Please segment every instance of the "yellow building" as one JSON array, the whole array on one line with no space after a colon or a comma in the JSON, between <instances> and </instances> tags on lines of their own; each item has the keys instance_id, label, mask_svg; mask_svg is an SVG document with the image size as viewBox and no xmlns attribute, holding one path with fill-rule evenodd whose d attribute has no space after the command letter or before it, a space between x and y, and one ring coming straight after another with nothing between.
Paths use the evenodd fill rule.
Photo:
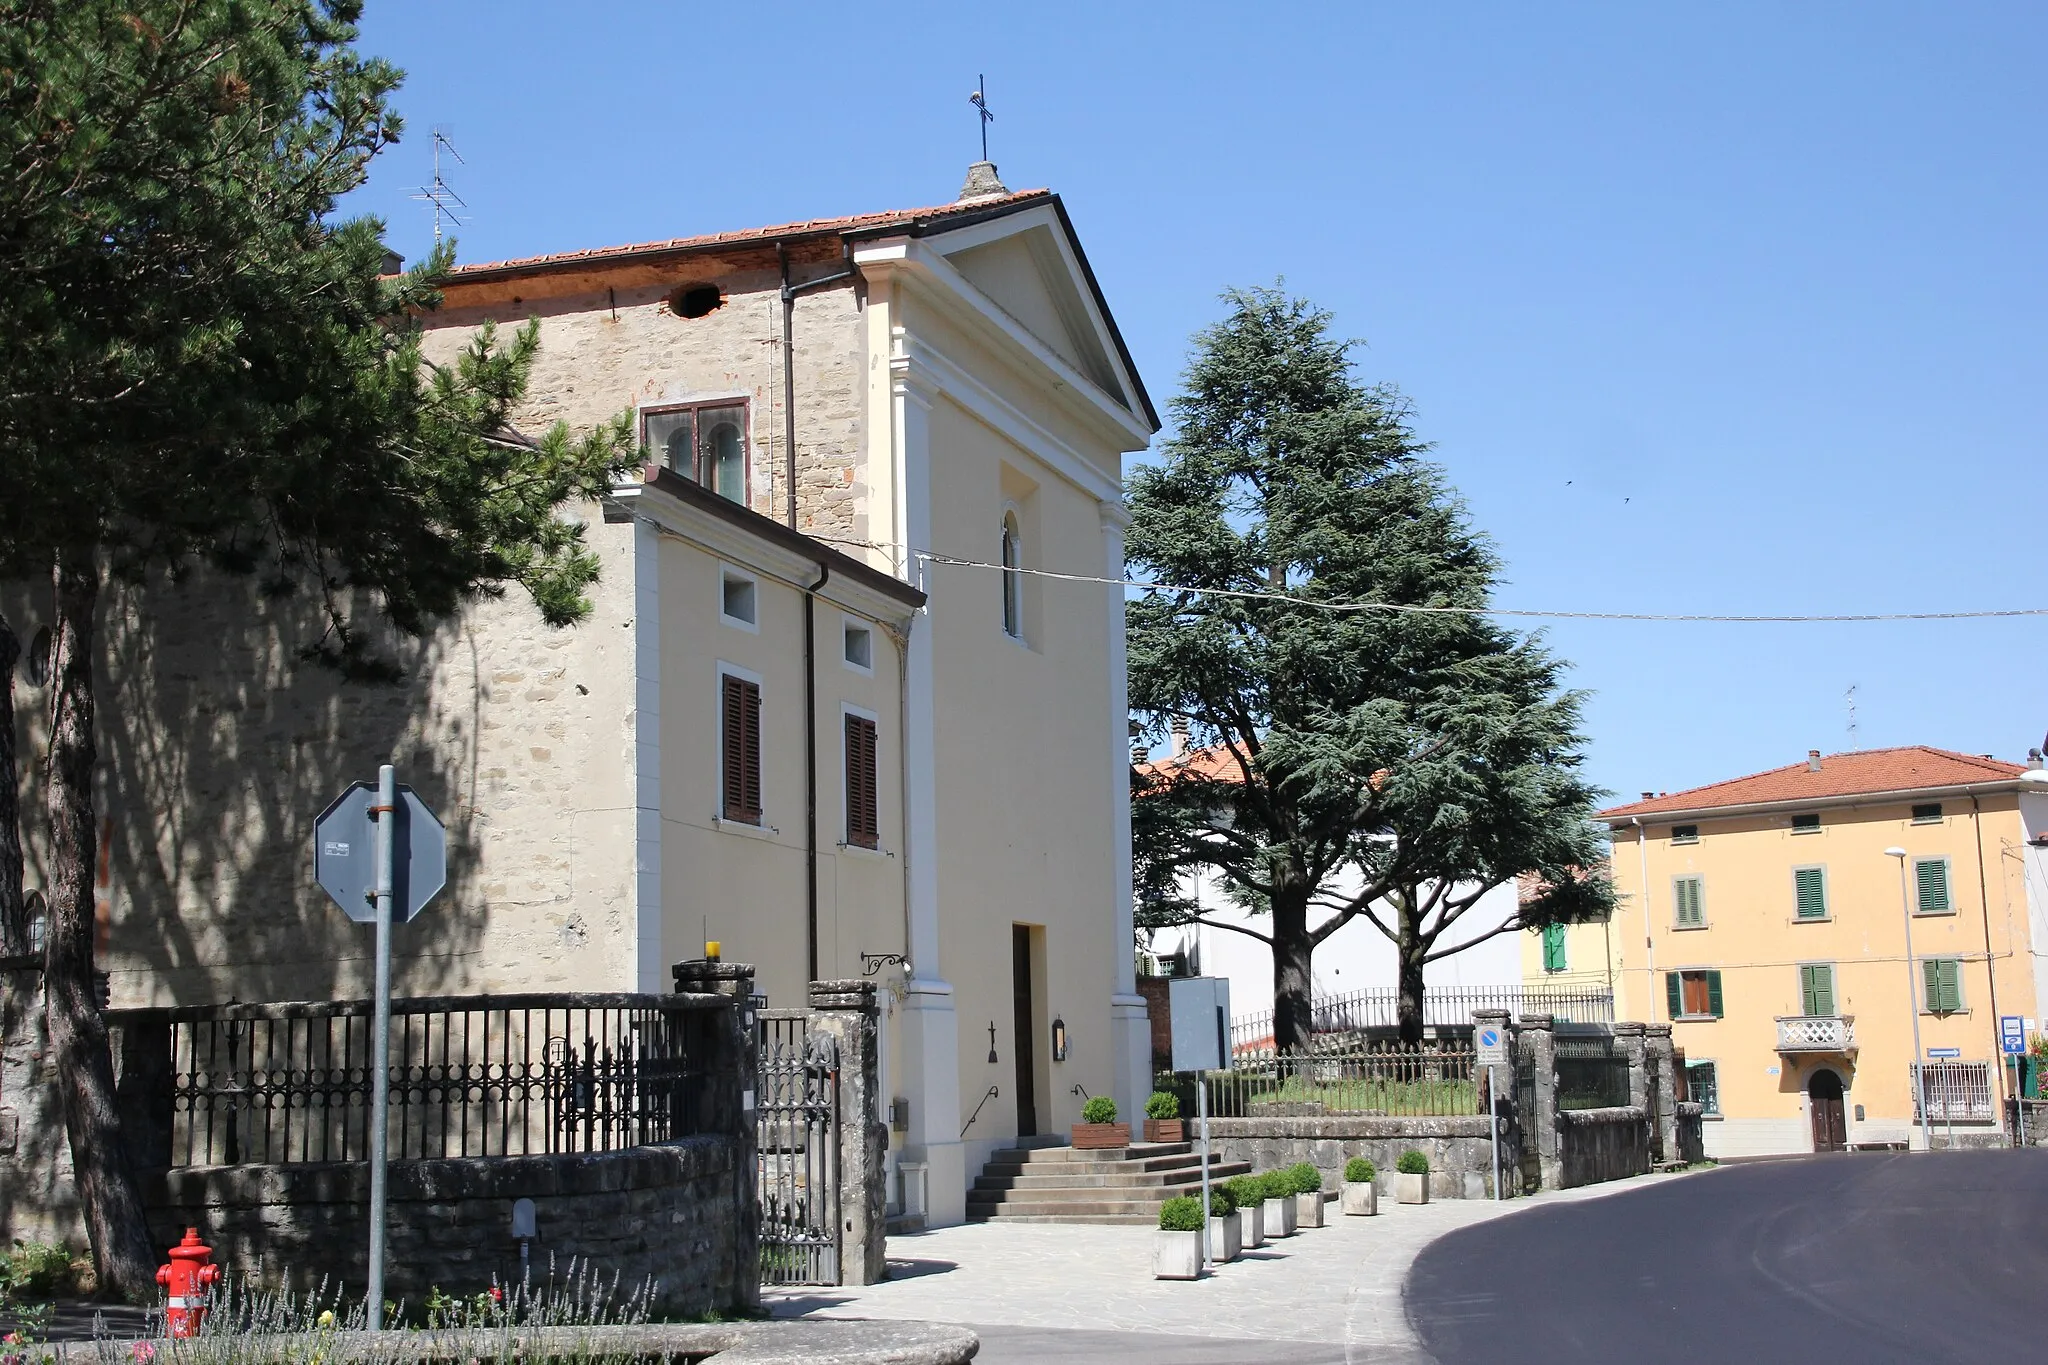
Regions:
<instances>
[{"instance_id":1,"label":"yellow building","mask_svg":"<svg viewBox=\"0 0 2048 1365\"><path fill-rule=\"evenodd\" d=\"M1708 1107L1707 1151L1716 1156L1840 1149L1861 1144L1923 1142L1911 1079L1916 1047L1926 1059L1933 1143L1996 1142L2011 1077L2000 1061L1999 1016L2021 1016L2030 1036L2039 1025L2048 865L2048 773L2016 764L1924 747L1807 756L1803 763L1683 792L1654 795L1601 813L1613 833L1612 869L1621 901L1611 924L1576 926L1547 940L1563 957L1546 973L1544 933L1525 934L1529 979L1553 981L1581 972L1581 961L1614 974L1617 1018L1671 1022L1694 1097Z\"/></svg>"}]
</instances>

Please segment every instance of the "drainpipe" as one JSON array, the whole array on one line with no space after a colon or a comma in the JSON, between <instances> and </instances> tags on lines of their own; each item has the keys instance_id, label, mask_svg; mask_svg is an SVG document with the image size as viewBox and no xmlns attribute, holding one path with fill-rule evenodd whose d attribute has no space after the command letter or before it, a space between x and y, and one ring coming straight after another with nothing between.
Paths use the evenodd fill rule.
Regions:
<instances>
[{"instance_id":1,"label":"drainpipe","mask_svg":"<svg viewBox=\"0 0 2048 1365\"><path fill-rule=\"evenodd\" d=\"M780 275L780 297L782 305L782 334L785 428L786 523L790 529L797 529L797 474L793 328L794 304L798 295L857 278L858 271L853 262L851 244L841 240L845 263L843 270L800 284L792 284L786 244L778 241L776 246Z\"/></svg>"},{"instance_id":2,"label":"drainpipe","mask_svg":"<svg viewBox=\"0 0 2048 1365\"><path fill-rule=\"evenodd\" d=\"M1648 1008L1649 1022L1656 1022L1658 995L1654 961L1654 941L1652 915L1647 876L1646 830L1639 815L1630 819L1636 829L1639 854L1639 877L1643 904L1645 909L1646 957Z\"/></svg>"},{"instance_id":3,"label":"drainpipe","mask_svg":"<svg viewBox=\"0 0 2048 1365\"><path fill-rule=\"evenodd\" d=\"M1996 993L1995 958L1992 946L1988 910L1988 889L1981 824L1980 798L1972 792L1972 815L1980 888L1980 906L1984 935L1990 1021L1994 1037L1994 1046L1991 1054L1998 1077L2001 1123L2003 1119L2006 1097L2006 1070Z\"/></svg>"},{"instance_id":4,"label":"drainpipe","mask_svg":"<svg viewBox=\"0 0 2048 1365\"><path fill-rule=\"evenodd\" d=\"M818 981L818 926L819 880L818 875L816 677L814 623L816 596L830 578L830 565L821 559L818 563L819 577L804 590L803 661L805 673L805 737L806 809L807 943L808 981Z\"/></svg>"}]
</instances>

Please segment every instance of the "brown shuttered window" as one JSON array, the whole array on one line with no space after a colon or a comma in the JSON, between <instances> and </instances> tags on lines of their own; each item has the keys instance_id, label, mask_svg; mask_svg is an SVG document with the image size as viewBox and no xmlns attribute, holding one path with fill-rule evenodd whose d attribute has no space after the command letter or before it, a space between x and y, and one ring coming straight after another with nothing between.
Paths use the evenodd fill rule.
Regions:
<instances>
[{"instance_id":1,"label":"brown shuttered window","mask_svg":"<svg viewBox=\"0 0 2048 1365\"><path fill-rule=\"evenodd\" d=\"M849 713L845 718L846 843L873 850L879 848L879 824L877 790L877 728L875 722Z\"/></svg>"},{"instance_id":2,"label":"brown shuttered window","mask_svg":"<svg viewBox=\"0 0 2048 1365\"><path fill-rule=\"evenodd\" d=\"M723 818L757 824L762 819L760 695L758 684L729 674L722 676L721 725Z\"/></svg>"}]
</instances>

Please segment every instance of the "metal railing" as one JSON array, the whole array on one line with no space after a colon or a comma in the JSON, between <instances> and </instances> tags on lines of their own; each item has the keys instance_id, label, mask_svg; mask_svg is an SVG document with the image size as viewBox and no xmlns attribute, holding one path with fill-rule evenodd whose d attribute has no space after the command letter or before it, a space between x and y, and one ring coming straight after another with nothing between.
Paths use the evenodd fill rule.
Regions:
<instances>
[{"instance_id":1,"label":"metal railing","mask_svg":"<svg viewBox=\"0 0 2048 1365\"><path fill-rule=\"evenodd\" d=\"M1224 1117L1291 1117L1330 1115L1453 1116L1483 1113L1474 1081L1474 1053L1469 1047L1454 1042L1426 1047L1368 1043L1362 1040L1323 1039L1307 1049L1284 1053L1252 1049L1239 1050L1230 1070L1207 1073L1210 1113Z\"/></svg>"},{"instance_id":2,"label":"metal railing","mask_svg":"<svg viewBox=\"0 0 2048 1365\"><path fill-rule=\"evenodd\" d=\"M393 1000L389 1052L389 1149L392 1160L598 1152L662 1142L704 1131L707 1075L695 1060L707 1054L700 1032L723 1002L707 997L615 994L529 994ZM357 1161L369 1156L372 1002L340 1001L123 1012L130 1028L155 1023L169 1027L169 1155L172 1166Z\"/></svg>"},{"instance_id":3,"label":"metal railing","mask_svg":"<svg viewBox=\"0 0 2048 1365\"><path fill-rule=\"evenodd\" d=\"M1854 1016L1778 1016L1777 1021L1777 1052L1823 1052L1844 1053L1856 1050Z\"/></svg>"},{"instance_id":4,"label":"metal railing","mask_svg":"<svg viewBox=\"0 0 2048 1365\"><path fill-rule=\"evenodd\" d=\"M1557 1079L1557 1107L1560 1111L1627 1106L1632 1101L1628 1057L1611 1036L1559 1035L1555 1042L1555 1067Z\"/></svg>"},{"instance_id":5,"label":"metal railing","mask_svg":"<svg viewBox=\"0 0 2048 1365\"><path fill-rule=\"evenodd\" d=\"M758 1148L757 1191L761 1221L761 1278L763 1283L833 1285L840 1282L841 1218L839 1052L832 1036L812 1030L807 1012L761 1010L757 1016L760 1098L757 1113Z\"/></svg>"},{"instance_id":6,"label":"metal railing","mask_svg":"<svg viewBox=\"0 0 2048 1365\"><path fill-rule=\"evenodd\" d=\"M1614 1019L1613 995L1609 990L1511 986L1459 987L1425 992L1423 1003L1424 1026L1433 1029L1470 1029L1475 1009L1505 1009L1511 1014L1551 1014L1560 1021L1581 1024L1611 1024ZM1314 1034L1362 1033L1399 1027L1399 990L1387 987L1317 998L1311 1005L1311 1027ZM1235 1017L1230 1028L1233 1050L1271 1048L1274 1036L1274 1013L1271 1009Z\"/></svg>"},{"instance_id":7,"label":"metal railing","mask_svg":"<svg viewBox=\"0 0 2048 1365\"><path fill-rule=\"evenodd\" d=\"M1936 1061L1924 1063L1909 1063L1909 1085L1916 1080L1914 1118L1919 1122L1924 1099L1928 1120L1933 1121L1992 1121L1997 1115L1988 1064L1982 1062Z\"/></svg>"}]
</instances>

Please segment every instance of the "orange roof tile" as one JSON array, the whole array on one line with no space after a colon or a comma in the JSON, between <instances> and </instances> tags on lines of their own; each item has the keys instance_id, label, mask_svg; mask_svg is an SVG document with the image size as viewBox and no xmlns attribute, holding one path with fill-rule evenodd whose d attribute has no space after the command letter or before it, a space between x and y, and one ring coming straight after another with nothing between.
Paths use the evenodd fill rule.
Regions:
<instances>
[{"instance_id":1,"label":"orange roof tile","mask_svg":"<svg viewBox=\"0 0 2048 1365\"><path fill-rule=\"evenodd\" d=\"M1191 750L1180 758L1170 758L1136 765L1137 771L1144 776L1172 780L1182 778L1223 782L1241 783L1244 779L1243 765L1229 749L1218 746Z\"/></svg>"},{"instance_id":2,"label":"orange roof tile","mask_svg":"<svg viewBox=\"0 0 2048 1365\"><path fill-rule=\"evenodd\" d=\"M1817 772L1805 761L1773 770L1617 806L1600 812L1600 818L1612 820L1636 816L1788 802L1812 801L1880 793L1900 793L2015 780L2026 770L2022 765L1925 746L1908 746L1825 755Z\"/></svg>"},{"instance_id":3,"label":"orange roof tile","mask_svg":"<svg viewBox=\"0 0 2048 1365\"><path fill-rule=\"evenodd\" d=\"M616 261L644 255L680 253L730 246L850 232L919 227L952 219L1011 209L1052 197L1050 189L1040 188L953 204L805 221L689 237L570 251L458 266L449 273L452 280Z\"/></svg>"}]
</instances>

